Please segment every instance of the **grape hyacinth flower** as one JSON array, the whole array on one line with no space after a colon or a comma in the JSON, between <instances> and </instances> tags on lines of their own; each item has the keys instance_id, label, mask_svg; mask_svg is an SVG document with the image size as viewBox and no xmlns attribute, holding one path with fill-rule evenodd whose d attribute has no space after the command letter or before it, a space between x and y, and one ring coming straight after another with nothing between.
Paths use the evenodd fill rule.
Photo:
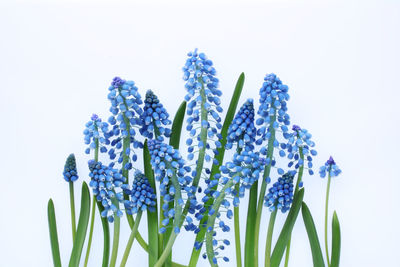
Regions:
<instances>
[{"instance_id":1,"label":"grape hyacinth flower","mask_svg":"<svg viewBox=\"0 0 400 267\"><path fill-rule=\"evenodd\" d=\"M271 132L268 126L272 125L273 129L278 130L276 129L280 128L284 134L288 131L288 126L290 123L290 118L287 112L287 103L285 102L289 100L288 87L289 86L282 84L281 80L274 74L272 73L265 76L263 85L260 91L260 106L257 113L261 117L255 121L257 125L264 125L258 129L257 135L261 137L257 141L257 145L261 145L263 141L269 140L271 136ZM277 147L279 143L276 139L274 143L273 142L274 147Z\"/></svg>"},{"instance_id":2,"label":"grape hyacinth flower","mask_svg":"<svg viewBox=\"0 0 400 267\"><path fill-rule=\"evenodd\" d=\"M197 186L200 177L204 162L211 162L212 158L211 155L206 153L207 150L213 150L214 154L218 152L216 149L221 147L219 130L222 128L221 119L219 115L222 111L220 97L223 93L218 89L219 81L215 76L216 72L212 61L208 59L204 53L198 53L196 48L193 52L188 53L188 58L183 69L184 75L182 80L186 81L185 87L187 91L185 98L187 102L187 131L189 131L190 135L186 142L188 146L188 159L193 161L195 152L199 152L198 167L194 175L194 185ZM200 151L194 151L195 146ZM213 163L218 164L215 160Z\"/></svg>"},{"instance_id":3,"label":"grape hyacinth flower","mask_svg":"<svg viewBox=\"0 0 400 267\"><path fill-rule=\"evenodd\" d=\"M109 91L108 98L111 103L110 111L112 114L108 120L108 121L113 127L110 133L110 137L114 137L110 144L113 148L108 151L111 161L117 158L117 150L119 155L117 162L121 164L124 170L128 170L132 168L132 164L128 160L137 161L137 156L131 148L131 143L134 148L143 148L143 144L135 139L136 132L133 127L141 126L142 124L140 117L142 115L143 111L141 107L142 101L138 89L133 81L125 81L118 77L115 77L112 82Z\"/></svg>"},{"instance_id":4,"label":"grape hyacinth flower","mask_svg":"<svg viewBox=\"0 0 400 267\"><path fill-rule=\"evenodd\" d=\"M152 139L154 135L157 136L162 136L169 137L171 133L171 129L164 127L171 124L171 121L167 118L169 118L169 114L160 102L156 95L150 90L148 90L145 97L144 104L143 113L141 114L142 126L140 132L143 136L147 138Z\"/></svg>"},{"instance_id":5,"label":"grape hyacinth flower","mask_svg":"<svg viewBox=\"0 0 400 267\"><path fill-rule=\"evenodd\" d=\"M265 196L265 200L264 204L272 213L276 209L281 210L282 213L284 213L290 209L291 204L293 200L293 192L294 190L293 179L296 172L294 171L290 171L286 173L281 177L277 179L279 180L273 184L273 186L269 189L269 193Z\"/></svg>"},{"instance_id":6,"label":"grape hyacinth flower","mask_svg":"<svg viewBox=\"0 0 400 267\"><path fill-rule=\"evenodd\" d=\"M75 182L78 178L75 155L74 154L70 154L67 158L64 168L63 175L65 181L70 182Z\"/></svg>"},{"instance_id":7,"label":"grape hyacinth flower","mask_svg":"<svg viewBox=\"0 0 400 267\"><path fill-rule=\"evenodd\" d=\"M292 125L292 133L285 133L285 138L289 141L285 144L281 144L279 153L281 157L285 157L286 155L285 149L287 152L287 158L291 161L287 164L289 168L294 165L295 169L299 169L301 167L306 166L310 175L313 175L314 173L312 169L313 165L312 161L313 159L312 157L317 155L317 151L312 147L315 147L315 143L311 139L312 135L305 129L303 129L296 125ZM278 174L283 174L283 169L278 169Z\"/></svg>"},{"instance_id":8,"label":"grape hyacinth flower","mask_svg":"<svg viewBox=\"0 0 400 267\"><path fill-rule=\"evenodd\" d=\"M126 180L118 170L107 166L93 160L88 161L89 170L90 170L89 176L91 180L89 184L97 201L101 202L104 208L101 214L102 217L107 217L109 222L114 222L114 214L121 218L123 214L119 207L119 202L123 202L124 199L122 190L126 188L127 185L123 184Z\"/></svg>"},{"instance_id":9,"label":"grape hyacinth flower","mask_svg":"<svg viewBox=\"0 0 400 267\"><path fill-rule=\"evenodd\" d=\"M319 171L320 175L321 178L325 178L327 172L331 177L335 177L337 176L342 172L336 164L332 157L330 157L325 164L326 165L321 166Z\"/></svg>"},{"instance_id":10,"label":"grape hyacinth flower","mask_svg":"<svg viewBox=\"0 0 400 267\"><path fill-rule=\"evenodd\" d=\"M93 114L90 121L86 123L84 132L84 138L85 144L90 145L85 151L86 154L89 154L91 150L99 149L102 154L107 152L106 146L110 144L109 137L109 126L107 122L103 122L96 114Z\"/></svg>"},{"instance_id":11,"label":"grape hyacinth flower","mask_svg":"<svg viewBox=\"0 0 400 267\"><path fill-rule=\"evenodd\" d=\"M185 162L182 158L178 150L175 149L171 146L163 143L163 137L159 137L156 139L150 139L148 142L148 146L151 157L151 164L154 170L156 180L160 182L160 195L163 199L164 202L162 206L165 218L162 222L163 227L160 228L160 233L164 233L166 230L165 226L169 225L170 219L179 221L185 218L180 218L180 214L176 214L176 209L172 208L169 208L169 202L175 201L180 208L178 210L181 214L182 210L181 208L184 204L181 193L185 192L190 199L196 191L190 186L192 181L192 177L186 174L190 172L190 167L185 166ZM175 233L179 233L179 227L175 226L174 229Z\"/></svg>"},{"instance_id":12,"label":"grape hyacinth flower","mask_svg":"<svg viewBox=\"0 0 400 267\"><path fill-rule=\"evenodd\" d=\"M144 211L148 210L151 212L155 212L156 200L157 202L156 196L152 187L151 187L147 178L144 174L139 171L135 171L134 179L131 190L128 188L124 189L125 193L130 196L130 200L125 200L124 203L127 214L135 214L139 211Z\"/></svg>"},{"instance_id":13,"label":"grape hyacinth flower","mask_svg":"<svg viewBox=\"0 0 400 267\"><path fill-rule=\"evenodd\" d=\"M238 147L238 148L242 149L248 146L253 149L256 136L256 129L254 125L254 110L253 99L248 99L242 106L237 113L228 129L227 138L227 142L225 148L230 150L236 142Z\"/></svg>"},{"instance_id":14,"label":"grape hyacinth flower","mask_svg":"<svg viewBox=\"0 0 400 267\"><path fill-rule=\"evenodd\" d=\"M228 219L233 218L233 213L230 208L231 204L236 208L239 204L239 198L244 197L245 189L250 189L254 182L258 180L265 166L265 159L261 157L258 152L252 152L250 147L246 147L246 149L240 153L235 153L232 162L228 162L221 167L221 174L217 174L214 180L205 181L208 183L205 198L212 197L215 199L214 203L208 212L207 230L206 237L206 246L207 256L211 265L217 265L217 259L218 251L221 247L221 241L216 240L215 221L218 219L217 227L221 229L224 232L229 232L230 228L221 218L221 212L223 211ZM239 192L237 193L235 188L235 184L239 184ZM219 185L223 187L218 190L212 189ZM206 203L208 199L203 198L202 202ZM233 198L232 202L228 200L228 197ZM229 259L225 257L224 260L228 261ZM201 247L198 243L197 247Z\"/></svg>"}]
</instances>

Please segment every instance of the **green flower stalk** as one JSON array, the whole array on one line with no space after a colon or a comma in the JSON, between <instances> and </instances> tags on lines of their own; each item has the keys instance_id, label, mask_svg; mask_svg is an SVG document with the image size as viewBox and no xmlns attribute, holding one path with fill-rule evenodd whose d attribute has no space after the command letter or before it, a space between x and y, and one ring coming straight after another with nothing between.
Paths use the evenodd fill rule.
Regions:
<instances>
[{"instance_id":1,"label":"green flower stalk","mask_svg":"<svg viewBox=\"0 0 400 267\"><path fill-rule=\"evenodd\" d=\"M321 167L319 172L321 177L321 178L325 178L327 174L328 175L328 179L326 192L325 211L325 222L324 226L325 242L325 251L326 255L327 267L330 267L331 265L329 254L328 241L328 210L329 196L330 190L331 178L337 176L342 172L336 164L332 157L330 157L326 163ZM336 220L338 221L337 218L336 216ZM339 234L340 236L340 231Z\"/></svg>"},{"instance_id":2,"label":"green flower stalk","mask_svg":"<svg viewBox=\"0 0 400 267\"><path fill-rule=\"evenodd\" d=\"M76 225L75 210L74 189L74 183L78 178L78 176L76 166L76 160L74 154L70 154L67 159L65 164L64 169L63 175L65 180L69 183L70 207L71 211L71 218L72 236L73 242L75 241L76 231Z\"/></svg>"}]
</instances>

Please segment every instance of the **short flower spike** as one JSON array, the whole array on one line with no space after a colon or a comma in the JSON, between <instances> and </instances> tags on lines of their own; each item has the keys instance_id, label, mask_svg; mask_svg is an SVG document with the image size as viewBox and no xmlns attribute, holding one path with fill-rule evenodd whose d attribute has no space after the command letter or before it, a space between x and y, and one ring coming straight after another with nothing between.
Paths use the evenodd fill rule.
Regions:
<instances>
[{"instance_id":1,"label":"short flower spike","mask_svg":"<svg viewBox=\"0 0 400 267\"><path fill-rule=\"evenodd\" d=\"M326 165L321 166L319 171L320 175L321 178L325 178L327 173L332 177L336 177L337 176L342 172L341 170L336 164L332 157L330 157L325 164Z\"/></svg>"},{"instance_id":2,"label":"short flower spike","mask_svg":"<svg viewBox=\"0 0 400 267\"><path fill-rule=\"evenodd\" d=\"M68 182L75 182L78 178L77 170L76 165L76 160L74 154L70 154L67 159L64 168L63 175L64 179Z\"/></svg>"}]
</instances>

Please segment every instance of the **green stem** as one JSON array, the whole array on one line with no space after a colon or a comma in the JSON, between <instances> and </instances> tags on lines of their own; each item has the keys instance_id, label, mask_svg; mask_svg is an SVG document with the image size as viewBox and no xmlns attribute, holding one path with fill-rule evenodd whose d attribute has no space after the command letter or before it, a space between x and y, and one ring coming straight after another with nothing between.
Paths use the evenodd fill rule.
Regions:
<instances>
[{"instance_id":1,"label":"green stem","mask_svg":"<svg viewBox=\"0 0 400 267\"><path fill-rule=\"evenodd\" d=\"M303 164L299 167L299 171L297 180L296 185L294 191L294 196L296 196L299 190L299 186L301 181L302 181L302 178L304 170L304 159L303 148L301 147L299 147L299 152L300 158L303 162ZM291 234L290 234L287 246L286 245L285 262L284 266L287 267L288 267L289 261L290 252L291 242Z\"/></svg>"},{"instance_id":2,"label":"green stem","mask_svg":"<svg viewBox=\"0 0 400 267\"><path fill-rule=\"evenodd\" d=\"M240 219L239 212L239 207L234 207L234 225L235 239L235 243L236 259L237 267L241 267L242 266L241 251L240 232L240 228L239 217ZM236 184L235 187L236 192L238 197L239 185L240 184Z\"/></svg>"},{"instance_id":3,"label":"green stem","mask_svg":"<svg viewBox=\"0 0 400 267\"><path fill-rule=\"evenodd\" d=\"M75 209L74 192L74 185L72 181L70 181L69 184L70 203L71 214L71 218L72 234L73 242L75 241L76 231L76 226Z\"/></svg>"},{"instance_id":4,"label":"green stem","mask_svg":"<svg viewBox=\"0 0 400 267\"><path fill-rule=\"evenodd\" d=\"M89 236L86 253L84 264L84 267L86 267L88 263L90 251L92 241L94 224L96 207L96 198L97 197L93 196L92 204L92 208L90 209L92 210L91 221L90 225Z\"/></svg>"},{"instance_id":5,"label":"green stem","mask_svg":"<svg viewBox=\"0 0 400 267\"><path fill-rule=\"evenodd\" d=\"M137 232L141 218L142 214L142 213L141 209L137 214L135 221L135 223L132 229L127 245L125 250L123 256L120 267L124 267L125 266L130 253L131 248Z\"/></svg>"},{"instance_id":6,"label":"green stem","mask_svg":"<svg viewBox=\"0 0 400 267\"><path fill-rule=\"evenodd\" d=\"M93 234L94 224L95 217L95 213L96 209L95 208L97 200L96 201L96 196L93 196L92 208L91 209L92 211L91 220L89 232L89 236L87 248L85 257L84 266L85 267L86 267L88 263L91 246ZM99 152L99 140L95 138L95 142L96 146L94 152L94 159L97 163L98 160ZM97 131L97 127L95 123L95 125Z\"/></svg>"},{"instance_id":7,"label":"green stem","mask_svg":"<svg viewBox=\"0 0 400 267\"><path fill-rule=\"evenodd\" d=\"M270 267L271 265L271 253L272 241L273 231L277 213L278 208L274 208L276 209L271 213L269 222L267 236L266 240L265 255L265 267Z\"/></svg>"},{"instance_id":8,"label":"green stem","mask_svg":"<svg viewBox=\"0 0 400 267\"><path fill-rule=\"evenodd\" d=\"M270 161L268 165L265 166L262 183L261 185L260 192L258 200L257 207L254 231L254 261L255 265L253 266L258 266L258 255L259 241L259 237L260 225L264 199L267 185L266 179L269 177L272 165L272 160L274 149L275 133L275 129L273 128L273 124L270 124L269 131L271 135L268 141L267 157ZM275 114L271 119L271 121L276 121L276 116Z\"/></svg>"},{"instance_id":9,"label":"green stem","mask_svg":"<svg viewBox=\"0 0 400 267\"><path fill-rule=\"evenodd\" d=\"M173 229L178 228L179 230L183 222L182 217L182 208L179 204L179 200L182 199L181 190L181 188L176 176L175 172L174 174L171 178L172 184L174 186L175 190L174 200L175 218L173 224ZM172 249L172 247L175 241L178 234L173 231L172 232L164 249L164 250L158 260L154 266L155 267L161 267L166 260L169 256ZM171 168L173 167L169 165L171 164L167 164L166 168Z\"/></svg>"},{"instance_id":10,"label":"green stem","mask_svg":"<svg viewBox=\"0 0 400 267\"><path fill-rule=\"evenodd\" d=\"M213 267L217 266L219 266L212 261L215 257L214 249L213 244L213 237L215 221L217 216L218 215L220 206L225 197L226 193L225 194L226 189L227 189L233 186L233 178L232 178L224 185L220 192L220 194L216 199L212 206L212 210L214 211L213 215L209 216L208 219L206 229L207 227L206 238L206 249L207 257L211 266Z\"/></svg>"},{"instance_id":11,"label":"green stem","mask_svg":"<svg viewBox=\"0 0 400 267\"><path fill-rule=\"evenodd\" d=\"M115 267L118 253L119 240L120 230L120 217L116 216L116 214L114 214L114 224L113 241L111 258L110 263L110 267ZM117 199L116 201L115 197L112 201L114 204L114 205L118 206L119 204Z\"/></svg>"},{"instance_id":12,"label":"green stem","mask_svg":"<svg viewBox=\"0 0 400 267\"><path fill-rule=\"evenodd\" d=\"M330 267L330 262L328 244L328 223L328 209L329 195L330 189L331 177L329 173L328 175L328 180L326 192L325 212L325 248L327 263L327 267Z\"/></svg>"}]
</instances>

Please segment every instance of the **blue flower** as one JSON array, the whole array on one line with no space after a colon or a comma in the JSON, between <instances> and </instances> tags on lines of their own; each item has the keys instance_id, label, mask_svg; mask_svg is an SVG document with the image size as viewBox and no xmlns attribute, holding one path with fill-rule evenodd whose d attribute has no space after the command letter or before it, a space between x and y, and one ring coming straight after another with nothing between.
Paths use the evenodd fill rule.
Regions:
<instances>
[{"instance_id":1,"label":"blue flower","mask_svg":"<svg viewBox=\"0 0 400 267\"><path fill-rule=\"evenodd\" d=\"M107 145L111 144L110 143L109 138L109 131L108 126L109 126L107 122L102 122L102 120L95 114L93 114L90 121L86 123L86 127L83 133L84 133L84 138L85 144L89 145L89 146L85 151L86 155L90 153L90 150L95 149L97 145L101 153L103 153L107 152L106 144Z\"/></svg>"},{"instance_id":2,"label":"blue flower","mask_svg":"<svg viewBox=\"0 0 400 267\"><path fill-rule=\"evenodd\" d=\"M258 152L253 152L251 148L248 146L240 153L235 153L232 161L224 164L220 169L221 173L216 174L214 180L206 180L207 186L205 192L206 196L202 199L203 205L207 202L209 196L214 198L223 197L220 205L218 209L214 210L214 206L211 207L208 212L208 216L216 216L218 223L215 225L224 232L229 232L230 228L224 221L221 215L225 214L227 219L231 219L233 217L233 213L231 207L237 207L239 204L239 198L244 197L245 191L246 189L250 189L253 183L259 179L265 166L265 159L261 157ZM229 245L229 241L225 240L218 240L215 238L216 234L215 227L208 227L207 232L213 234L213 244L215 257L219 254L218 250L223 250L225 245ZM202 214L207 210L203 207L196 215L197 220L201 220ZM239 183L239 192L236 192L235 185ZM199 249L202 245L194 244ZM214 263L216 264L217 258L213 258ZM224 261L228 261L229 259L225 257ZM218 191L214 189L219 187Z\"/></svg>"},{"instance_id":3,"label":"blue flower","mask_svg":"<svg viewBox=\"0 0 400 267\"><path fill-rule=\"evenodd\" d=\"M239 110L228 129L227 138L227 142L225 147L228 149L232 148L235 143L237 143L239 148L243 148L247 146L254 149L254 144L256 136L256 129L254 125L254 112L253 99L248 99Z\"/></svg>"},{"instance_id":4,"label":"blue flower","mask_svg":"<svg viewBox=\"0 0 400 267\"><path fill-rule=\"evenodd\" d=\"M327 172L331 177L335 177L337 176L342 172L336 164L332 157L330 157L326 163L324 164L326 165L321 166L319 171L320 175L321 178L325 178Z\"/></svg>"},{"instance_id":5,"label":"blue flower","mask_svg":"<svg viewBox=\"0 0 400 267\"><path fill-rule=\"evenodd\" d=\"M104 165L100 162L97 162L91 159L88 163L89 169L90 171L89 176L91 180L89 184L92 189L94 196L96 196L97 201L101 202L104 208L104 210L101 214L102 217L107 217L110 222L114 222L114 215L121 217L123 214L118 205L113 203L119 202L123 202L123 191L128 186L124 184L126 180L118 170Z\"/></svg>"},{"instance_id":6,"label":"blue flower","mask_svg":"<svg viewBox=\"0 0 400 267\"><path fill-rule=\"evenodd\" d=\"M139 210L144 211L148 209L150 212L154 212L157 199L153 189L150 185L148 180L144 174L139 171L135 171L133 184L131 189L125 188L124 193L130 196L130 200L125 200L124 203L127 214L136 214Z\"/></svg>"},{"instance_id":7,"label":"blue flower","mask_svg":"<svg viewBox=\"0 0 400 267\"><path fill-rule=\"evenodd\" d=\"M284 143L280 144L280 149L281 149L279 153L281 157L287 157L290 161L288 167L295 165L295 170L302 166L308 168L309 175L313 175L314 173L312 169L313 165L312 161L313 157L317 155L317 151L313 148L315 147L315 143L311 140L312 136L306 129L303 129L296 125L293 125L291 133L284 133L284 137L287 139L287 143L285 145ZM301 157L300 152L301 148L304 159L304 161ZM285 150L287 151L287 156L285 151Z\"/></svg>"},{"instance_id":8,"label":"blue flower","mask_svg":"<svg viewBox=\"0 0 400 267\"><path fill-rule=\"evenodd\" d=\"M163 127L171 124L171 121L167 118L169 118L169 114L160 102L156 95L150 90L147 90L146 97L144 103L144 111L141 116L142 122L142 127L140 131L143 136L152 139L154 134L169 137L171 133L171 129Z\"/></svg>"},{"instance_id":9,"label":"blue flower","mask_svg":"<svg viewBox=\"0 0 400 267\"><path fill-rule=\"evenodd\" d=\"M271 124L274 129L282 128L281 129L284 134L288 131L288 126L290 123L290 118L287 112L287 105L286 101L289 101L288 86L283 84L282 84L281 80L274 74L269 74L264 78L265 82L260 90L260 106L257 113L261 117L255 121L257 125L263 125L257 130L257 135L262 137L257 140L257 144L261 145L263 141L267 140L271 137L271 133L269 128ZM276 147L280 144L276 141L273 146Z\"/></svg>"},{"instance_id":10,"label":"blue flower","mask_svg":"<svg viewBox=\"0 0 400 267\"><path fill-rule=\"evenodd\" d=\"M187 102L187 130L190 134L190 138L185 142L188 146L188 159L191 160L194 158L194 148L196 147L201 150L212 149L214 153L218 153L216 149L221 147L219 130L222 128L221 119L219 115L222 111L220 97L223 93L218 89L219 81L215 76L216 72L212 61L208 59L204 53L198 53L196 48L195 51L188 53L188 58L183 69L184 74L183 78L186 82L185 87L187 91L185 98ZM211 161L212 157L206 154L205 161ZM218 164L215 160L214 164Z\"/></svg>"},{"instance_id":11,"label":"blue flower","mask_svg":"<svg viewBox=\"0 0 400 267\"><path fill-rule=\"evenodd\" d=\"M76 165L76 160L74 154L70 154L67 159L64 168L63 175L64 179L68 182L75 182L78 178L77 170Z\"/></svg>"},{"instance_id":12,"label":"blue flower","mask_svg":"<svg viewBox=\"0 0 400 267\"><path fill-rule=\"evenodd\" d=\"M185 166L185 162L182 158L178 150L174 149L171 145L164 144L162 136L155 139L150 139L148 142L148 146L151 157L151 164L154 170L156 180L160 182L160 194L163 198L164 202L162 208L166 219L161 223L165 226L169 224L170 219L174 219L175 215L175 209L169 209L169 202L173 202L176 190L182 190L181 192L187 194L188 198L192 198L195 192L195 188L191 187L192 178L189 174L192 168ZM175 176L181 188L175 188L170 179ZM177 204L182 207L184 203L183 199L179 199ZM160 233L165 232L165 227L160 228Z\"/></svg>"},{"instance_id":13,"label":"blue flower","mask_svg":"<svg viewBox=\"0 0 400 267\"><path fill-rule=\"evenodd\" d=\"M107 120L113 127L109 134L110 137L114 137L110 144L113 148L108 151L111 160L114 160L119 155L117 162L122 164L124 155L131 157L132 161L137 161L137 156L132 148L142 148L143 144L135 139L136 132L133 128L137 126L142 127L142 121L140 118L143 112L142 108L140 106L142 102L138 89L133 81L125 81L118 77L115 77L112 82L109 91L108 98L111 103L110 111L113 115ZM123 152L123 140L127 139L133 147L129 146ZM132 164L128 161L123 168L128 170L132 168Z\"/></svg>"},{"instance_id":14,"label":"blue flower","mask_svg":"<svg viewBox=\"0 0 400 267\"><path fill-rule=\"evenodd\" d=\"M269 208L271 212L277 208L284 213L290 209L291 204L293 200L293 189L294 191L293 179L296 172L294 171L289 171L279 178L273 185L269 190L268 194L264 198L265 202L263 204Z\"/></svg>"}]
</instances>

